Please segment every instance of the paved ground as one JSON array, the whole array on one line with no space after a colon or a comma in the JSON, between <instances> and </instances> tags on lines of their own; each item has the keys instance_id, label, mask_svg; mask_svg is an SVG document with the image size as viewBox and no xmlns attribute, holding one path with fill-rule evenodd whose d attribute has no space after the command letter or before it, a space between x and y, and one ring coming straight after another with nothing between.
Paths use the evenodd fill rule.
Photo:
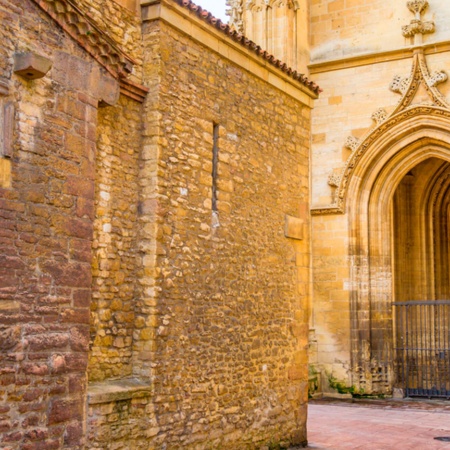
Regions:
<instances>
[{"instance_id":1,"label":"paved ground","mask_svg":"<svg viewBox=\"0 0 450 450\"><path fill-rule=\"evenodd\" d=\"M339 401L323 399L324 400L312 400L309 405L308 420L308 448L336 450L345 449L376 450L427 450L450 449L450 405L450 401L416 401L406 400L402 401L386 400ZM447 437L449 442L444 442L433 439L437 437Z\"/></svg>"}]
</instances>

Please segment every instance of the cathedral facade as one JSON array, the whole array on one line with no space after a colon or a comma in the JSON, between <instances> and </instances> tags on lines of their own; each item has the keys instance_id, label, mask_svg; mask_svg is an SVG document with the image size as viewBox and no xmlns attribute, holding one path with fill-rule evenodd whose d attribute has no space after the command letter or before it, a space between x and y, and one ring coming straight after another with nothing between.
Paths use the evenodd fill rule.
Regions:
<instances>
[{"instance_id":1,"label":"cathedral facade","mask_svg":"<svg viewBox=\"0 0 450 450\"><path fill-rule=\"evenodd\" d=\"M306 445L307 396L325 395L448 395L449 347L448 342L448 213L446 193L450 177L450 112L448 87L450 14L443 0L394 1L360 0L229 0L229 26L189 0L0 0L0 352L0 447L10 450L57 449L271 449Z\"/></svg>"}]
</instances>

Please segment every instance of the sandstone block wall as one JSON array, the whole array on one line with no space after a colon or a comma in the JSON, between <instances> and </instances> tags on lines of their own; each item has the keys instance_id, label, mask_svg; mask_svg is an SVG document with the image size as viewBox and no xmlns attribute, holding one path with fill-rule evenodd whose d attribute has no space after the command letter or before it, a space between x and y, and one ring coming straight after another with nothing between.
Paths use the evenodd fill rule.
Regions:
<instances>
[{"instance_id":1,"label":"sandstone block wall","mask_svg":"<svg viewBox=\"0 0 450 450\"><path fill-rule=\"evenodd\" d=\"M406 7L407 2L402 0L389 3L379 0L362 1L358 0L311 0L311 62L324 61L366 54L396 50L411 44L411 39L402 37L401 26L409 24L413 17ZM449 29L449 13L446 0L429 0L429 6L423 17L427 20L433 20L436 24L436 32L428 37L428 42L440 42L446 39Z\"/></svg>"}]
</instances>

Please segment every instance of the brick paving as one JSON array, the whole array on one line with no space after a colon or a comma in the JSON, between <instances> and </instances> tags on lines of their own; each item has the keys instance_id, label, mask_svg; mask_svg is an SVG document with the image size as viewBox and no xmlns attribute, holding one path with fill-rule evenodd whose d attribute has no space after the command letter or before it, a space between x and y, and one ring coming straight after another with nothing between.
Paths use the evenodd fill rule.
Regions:
<instances>
[{"instance_id":1,"label":"brick paving","mask_svg":"<svg viewBox=\"0 0 450 450\"><path fill-rule=\"evenodd\" d=\"M308 410L308 448L336 450L346 449L383 450L427 450L450 449L450 442L443 442L433 439L437 437L450 437L450 401L374 400L348 401L320 399L311 401Z\"/></svg>"}]
</instances>

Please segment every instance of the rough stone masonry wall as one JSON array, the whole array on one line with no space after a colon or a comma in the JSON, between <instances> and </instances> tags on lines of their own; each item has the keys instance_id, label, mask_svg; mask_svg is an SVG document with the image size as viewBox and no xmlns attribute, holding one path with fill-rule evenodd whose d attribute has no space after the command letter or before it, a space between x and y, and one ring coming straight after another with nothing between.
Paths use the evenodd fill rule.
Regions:
<instances>
[{"instance_id":1,"label":"rough stone masonry wall","mask_svg":"<svg viewBox=\"0 0 450 450\"><path fill-rule=\"evenodd\" d=\"M89 335L89 305L91 294L92 239L94 207L95 148L99 76L97 65L42 12L30 1L0 0L0 7L0 61L0 78L10 86L7 100L14 104L14 146L11 161L11 186L0 190L0 448L5 449L78 449L83 447L86 381ZM33 51L52 59L52 70L42 79L27 81L13 73L13 53Z\"/></svg>"},{"instance_id":2,"label":"rough stone masonry wall","mask_svg":"<svg viewBox=\"0 0 450 450\"><path fill-rule=\"evenodd\" d=\"M136 246L137 225L139 157L141 141L141 106L138 102L122 97L116 106L100 108L98 118L98 143L96 178L96 209L94 226L93 295L91 306L91 348L89 371L89 380L94 381L115 378L121 378L132 375L132 346L135 321L135 298L139 296L138 291L139 285L136 281L137 275L138 254Z\"/></svg>"},{"instance_id":3,"label":"rough stone masonry wall","mask_svg":"<svg viewBox=\"0 0 450 450\"><path fill-rule=\"evenodd\" d=\"M160 61L151 59L145 62L145 74L150 80L161 79L159 97L153 106L159 109L157 144L149 126L143 147L158 157L158 183L154 207L158 222L157 231L153 372L154 405L158 429L153 441L156 448L258 448L263 445L304 442L306 437L307 356L307 293L309 276L308 189L308 152L310 111L293 99L163 24L150 22L144 28L145 53L151 58L154 45L159 45ZM218 227L211 211L213 124L219 124L218 189ZM285 214L303 218L305 222L304 241L293 241L284 236ZM148 122L155 122L155 112L148 109ZM159 43L151 37L157 31Z\"/></svg>"}]
</instances>

